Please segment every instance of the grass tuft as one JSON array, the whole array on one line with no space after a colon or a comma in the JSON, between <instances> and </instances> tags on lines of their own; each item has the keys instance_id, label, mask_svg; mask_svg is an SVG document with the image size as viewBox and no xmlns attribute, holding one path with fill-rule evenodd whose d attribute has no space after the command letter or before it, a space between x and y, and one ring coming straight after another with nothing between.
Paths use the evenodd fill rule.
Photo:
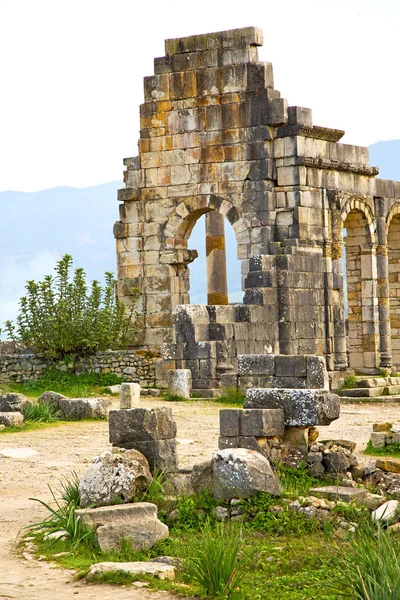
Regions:
<instances>
[{"instance_id":1,"label":"grass tuft","mask_svg":"<svg viewBox=\"0 0 400 600\"><path fill-rule=\"evenodd\" d=\"M218 523L215 527L207 521L201 530L199 535L193 535L186 548L186 555L184 559L184 569L189 581L197 584L205 595L213 597L229 598L239 585L245 574L245 570L241 566L239 562L239 555L242 545L242 530L231 524Z\"/></svg>"},{"instance_id":2,"label":"grass tuft","mask_svg":"<svg viewBox=\"0 0 400 600\"><path fill-rule=\"evenodd\" d=\"M226 388L222 390L222 394L216 401L216 402L230 405L243 407L246 395L240 388L230 387L231 388Z\"/></svg>"},{"instance_id":3,"label":"grass tuft","mask_svg":"<svg viewBox=\"0 0 400 600\"><path fill-rule=\"evenodd\" d=\"M375 456L385 456L400 457L400 443L392 443L380 448L373 448L371 440L369 440L363 454Z\"/></svg>"},{"instance_id":4,"label":"grass tuft","mask_svg":"<svg viewBox=\"0 0 400 600\"><path fill-rule=\"evenodd\" d=\"M23 411L24 420L29 421L45 423L50 423L59 420L59 412L56 407L46 402L37 402L35 403L26 405Z\"/></svg>"},{"instance_id":5,"label":"grass tuft","mask_svg":"<svg viewBox=\"0 0 400 600\"><path fill-rule=\"evenodd\" d=\"M345 598L357 600L398 600L400 596L400 566L399 557L400 545L398 540L391 534L390 530L385 530L381 527L368 522L360 526L357 530L348 540L348 549L345 553L342 548L337 548L334 554L337 576L335 581L330 583L329 587L336 592L337 598Z\"/></svg>"}]
</instances>

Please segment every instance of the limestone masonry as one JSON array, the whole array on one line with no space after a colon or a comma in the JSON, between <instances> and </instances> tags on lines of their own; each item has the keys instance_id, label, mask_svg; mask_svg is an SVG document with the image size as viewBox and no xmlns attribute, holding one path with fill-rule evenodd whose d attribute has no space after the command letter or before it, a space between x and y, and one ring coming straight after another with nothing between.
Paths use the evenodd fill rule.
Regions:
<instances>
[{"instance_id":1,"label":"limestone masonry","mask_svg":"<svg viewBox=\"0 0 400 600\"><path fill-rule=\"evenodd\" d=\"M367 374L390 366L400 367L400 183L376 178L378 169L369 165L367 148L339 143L344 131L313 125L311 109L289 105L274 87L272 64L258 61L257 48L264 42L261 30L253 27L165 41L165 56L154 60L154 75L144 78L144 102L140 107L139 156L125 159L125 187L119 191L120 219L114 226L117 248L119 298L129 305L135 287L140 288L143 331L141 349L163 352L164 363L159 365L158 382L167 382L167 369L191 369L194 390L217 389L223 375L238 373L238 355L316 355L325 358L328 372L341 371L349 367ZM197 219L207 212L206 234L208 306L190 305L188 264L196 258L198 252L187 245ZM243 304L227 304L224 226L225 217L235 230L238 256L242 264ZM343 233L346 251L347 293L343 270ZM348 299L348 328L345 317L345 294Z\"/></svg>"}]
</instances>

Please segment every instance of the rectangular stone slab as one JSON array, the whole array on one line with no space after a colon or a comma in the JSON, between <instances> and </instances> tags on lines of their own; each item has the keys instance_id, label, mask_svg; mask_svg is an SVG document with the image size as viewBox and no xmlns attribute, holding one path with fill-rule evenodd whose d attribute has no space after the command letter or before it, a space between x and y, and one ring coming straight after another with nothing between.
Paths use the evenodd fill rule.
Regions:
<instances>
[{"instance_id":1,"label":"rectangular stone slab","mask_svg":"<svg viewBox=\"0 0 400 600\"><path fill-rule=\"evenodd\" d=\"M274 389L260 388L252 388L247 391L244 407L249 409L260 408L279 408L283 410L285 421L285 426L313 426L328 425L334 420L339 418L340 410L340 400L339 396L324 391L304 389L286 389L278 388Z\"/></svg>"},{"instance_id":2,"label":"rectangular stone slab","mask_svg":"<svg viewBox=\"0 0 400 600\"><path fill-rule=\"evenodd\" d=\"M109 438L111 443L115 446L126 447L123 443L128 442L170 439L176 437L176 424L173 418L171 409L167 407L160 407L152 409L144 408L139 408L109 411Z\"/></svg>"}]
</instances>

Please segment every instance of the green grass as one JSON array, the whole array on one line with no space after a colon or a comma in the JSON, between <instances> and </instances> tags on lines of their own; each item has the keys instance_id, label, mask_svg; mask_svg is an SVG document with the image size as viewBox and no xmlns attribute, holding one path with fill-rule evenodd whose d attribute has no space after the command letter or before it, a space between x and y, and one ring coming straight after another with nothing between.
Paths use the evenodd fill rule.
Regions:
<instances>
[{"instance_id":1,"label":"green grass","mask_svg":"<svg viewBox=\"0 0 400 600\"><path fill-rule=\"evenodd\" d=\"M400 443L393 443L381 448L373 448L372 445L371 440L369 440L363 454L374 456L383 456L400 457Z\"/></svg>"},{"instance_id":2,"label":"green grass","mask_svg":"<svg viewBox=\"0 0 400 600\"><path fill-rule=\"evenodd\" d=\"M400 564L399 560L400 546L400 540L391 534L390 530L384 530L379 526L368 521L358 528L354 534L348 538L348 547L345 553L340 547L333 550L333 566L337 572L337 579L328 585L336 593L336 597L359 600L398 600L400 596Z\"/></svg>"},{"instance_id":3,"label":"green grass","mask_svg":"<svg viewBox=\"0 0 400 600\"><path fill-rule=\"evenodd\" d=\"M243 407L246 395L240 388L230 387L232 388L226 388L222 390L222 395L216 399L216 402L228 405L235 406Z\"/></svg>"},{"instance_id":4,"label":"green grass","mask_svg":"<svg viewBox=\"0 0 400 600\"><path fill-rule=\"evenodd\" d=\"M174 402L187 402L191 400L187 398L185 398L176 394L165 393L162 397L165 401Z\"/></svg>"},{"instance_id":5,"label":"green grass","mask_svg":"<svg viewBox=\"0 0 400 600\"><path fill-rule=\"evenodd\" d=\"M22 434L51 427L58 427L67 424L73 423L69 421L57 421L48 423L44 422L32 421L26 421L24 427L6 427L0 430L0 435L12 433L17 433Z\"/></svg>"},{"instance_id":6,"label":"green grass","mask_svg":"<svg viewBox=\"0 0 400 600\"><path fill-rule=\"evenodd\" d=\"M18 392L30 397L37 397L46 391L54 391L69 397L88 397L92 395L100 395L105 393L105 387L112 385L121 383L122 379L114 374L87 373L77 374L66 372L61 372L54 369L50 369L36 381L29 381L25 383L15 383L8 386L8 391Z\"/></svg>"}]
</instances>

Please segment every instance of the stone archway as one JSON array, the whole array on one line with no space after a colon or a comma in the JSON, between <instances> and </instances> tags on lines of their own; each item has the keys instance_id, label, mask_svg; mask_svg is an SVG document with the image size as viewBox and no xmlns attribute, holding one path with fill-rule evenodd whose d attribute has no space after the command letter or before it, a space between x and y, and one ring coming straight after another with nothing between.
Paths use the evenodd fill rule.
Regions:
<instances>
[{"instance_id":1,"label":"stone archway","mask_svg":"<svg viewBox=\"0 0 400 600\"><path fill-rule=\"evenodd\" d=\"M227 218L235 233L238 251L238 258L245 258L251 254L249 229L235 206L230 201L214 195L206 198L200 197L187 199L179 204L170 215L165 228L165 256L170 255L171 259L169 263L173 269L175 274L172 280L173 307L189 303L189 275L188 264L197 257L197 251L188 250L188 242L192 231L197 221L202 215L206 214L206 242L208 305L223 305L228 303L224 229L224 219Z\"/></svg>"},{"instance_id":2,"label":"stone archway","mask_svg":"<svg viewBox=\"0 0 400 600\"><path fill-rule=\"evenodd\" d=\"M345 205L341 211L343 224L346 234L344 238L345 254L345 263L348 309L347 348L349 366L359 372L373 372L379 365L379 339L378 310L376 286L377 282L375 232L375 223L372 211L368 205L359 199L351 198Z\"/></svg>"},{"instance_id":3,"label":"stone archway","mask_svg":"<svg viewBox=\"0 0 400 600\"><path fill-rule=\"evenodd\" d=\"M393 363L397 370L400 368L400 204L396 204L389 213L387 221L387 239L388 261L389 297L389 306L391 335Z\"/></svg>"}]
</instances>

